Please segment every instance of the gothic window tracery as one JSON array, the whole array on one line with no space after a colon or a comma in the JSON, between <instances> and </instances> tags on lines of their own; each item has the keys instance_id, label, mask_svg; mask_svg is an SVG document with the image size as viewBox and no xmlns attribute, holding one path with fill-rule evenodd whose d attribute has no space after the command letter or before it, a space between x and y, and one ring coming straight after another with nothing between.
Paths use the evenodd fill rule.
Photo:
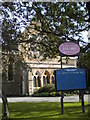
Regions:
<instances>
[{"instance_id":1,"label":"gothic window tracery","mask_svg":"<svg viewBox=\"0 0 90 120\"><path fill-rule=\"evenodd\" d=\"M35 87L41 87L41 76L39 72L40 71L36 71L36 73L34 75L34 83L35 81L34 86Z\"/></svg>"}]
</instances>

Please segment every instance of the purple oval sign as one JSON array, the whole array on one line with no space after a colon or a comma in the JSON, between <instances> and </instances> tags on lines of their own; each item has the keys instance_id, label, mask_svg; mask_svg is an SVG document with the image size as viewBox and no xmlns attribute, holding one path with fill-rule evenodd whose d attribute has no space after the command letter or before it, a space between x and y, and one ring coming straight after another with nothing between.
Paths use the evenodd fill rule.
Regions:
<instances>
[{"instance_id":1,"label":"purple oval sign","mask_svg":"<svg viewBox=\"0 0 90 120\"><path fill-rule=\"evenodd\" d=\"M59 47L59 51L63 54L66 55L70 55L70 56L78 54L80 52L80 48L79 45L73 42L64 42L66 43L62 43Z\"/></svg>"}]
</instances>

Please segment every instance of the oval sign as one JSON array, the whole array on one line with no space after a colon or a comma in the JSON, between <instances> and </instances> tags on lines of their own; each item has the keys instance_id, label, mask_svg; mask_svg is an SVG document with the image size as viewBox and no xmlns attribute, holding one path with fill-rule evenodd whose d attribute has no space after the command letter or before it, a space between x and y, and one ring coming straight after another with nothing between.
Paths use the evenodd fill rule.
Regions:
<instances>
[{"instance_id":1,"label":"oval sign","mask_svg":"<svg viewBox=\"0 0 90 120\"><path fill-rule=\"evenodd\" d=\"M80 48L79 45L73 42L64 42L66 43L63 43L59 46L59 50L62 54L70 56L76 55L80 52Z\"/></svg>"}]
</instances>

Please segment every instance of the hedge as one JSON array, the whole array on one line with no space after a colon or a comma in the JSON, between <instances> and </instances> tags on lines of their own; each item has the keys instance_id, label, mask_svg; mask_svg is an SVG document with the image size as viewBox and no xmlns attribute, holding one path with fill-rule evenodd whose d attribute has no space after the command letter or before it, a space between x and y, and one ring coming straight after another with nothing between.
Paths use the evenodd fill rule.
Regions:
<instances>
[{"instance_id":1,"label":"hedge","mask_svg":"<svg viewBox=\"0 0 90 120\"><path fill-rule=\"evenodd\" d=\"M54 85L47 85L43 87L42 87L36 91L34 92L32 96L35 97L52 97L61 96L61 92L56 92L55 87ZM64 96L66 96L69 95L67 96L79 94L79 91L66 91L65 93L64 91Z\"/></svg>"}]
</instances>

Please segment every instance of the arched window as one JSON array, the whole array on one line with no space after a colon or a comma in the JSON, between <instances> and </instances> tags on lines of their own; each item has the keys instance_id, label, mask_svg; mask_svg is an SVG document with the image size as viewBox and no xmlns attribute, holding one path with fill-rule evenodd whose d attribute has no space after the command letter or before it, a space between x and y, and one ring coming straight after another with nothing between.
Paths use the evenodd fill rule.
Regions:
<instances>
[{"instance_id":1,"label":"arched window","mask_svg":"<svg viewBox=\"0 0 90 120\"><path fill-rule=\"evenodd\" d=\"M43 76L43 86L45 86L45 76Z\"/></svg>"},{"instance_id":2,"label":"arched window","mask_svg":"<svg viewBox=\"0 0 90 120\"><path fill-rule=\"evenodd\" d=\"M39 75L37 78L38 83L38 87L41 87L41 83Z\"/></svg>"},{"instance_id":3,"label":"arched window","mask_svg":"<svg viewBox=\"0 0 90 120\"><path fill-rule=\"evenodd\" d=\"M46 81L48 85L49 83L49 78L50 77L46 76Z\"/></svg>"},{"instance_id":4,"label":"arched window","mask_svg":"<svg viewBox=\"0 0 90 120\"><path fill-rule=\"evenodd\" d=\"M40 78L41 75L39 71L35 71L34 76L34 87L41 87L41 76Z\"/></svg>"},{"instance_id":5,"label":"arched window","mask_svg":"<svg viewBox=\"0 0 90 120\"><path fill-rule=\"evenodd\" d=\"M50 75L48 71L46 70L43 74L43 86L48 85L46 84L50 84Z\"/></svg>"},{"instance_id":6,"label":"arched window","mask_svg":"<svg viewBox=\"0 0 90 120\"><path fill-rule=\"evenodd\" d=\"M56 83L55 82L54 76L52 76L51 79L52 84Z\"/></svg>"},{"instance_id":7,"label":"arched window","mask_svg":"<svg viewBox=\"0 0 90 120\"><path fill-rule=\"evenodd\" d=\"M36 87L36 77L35 75L33 79L34 87Z\"/></svg>"}]
</instances>

